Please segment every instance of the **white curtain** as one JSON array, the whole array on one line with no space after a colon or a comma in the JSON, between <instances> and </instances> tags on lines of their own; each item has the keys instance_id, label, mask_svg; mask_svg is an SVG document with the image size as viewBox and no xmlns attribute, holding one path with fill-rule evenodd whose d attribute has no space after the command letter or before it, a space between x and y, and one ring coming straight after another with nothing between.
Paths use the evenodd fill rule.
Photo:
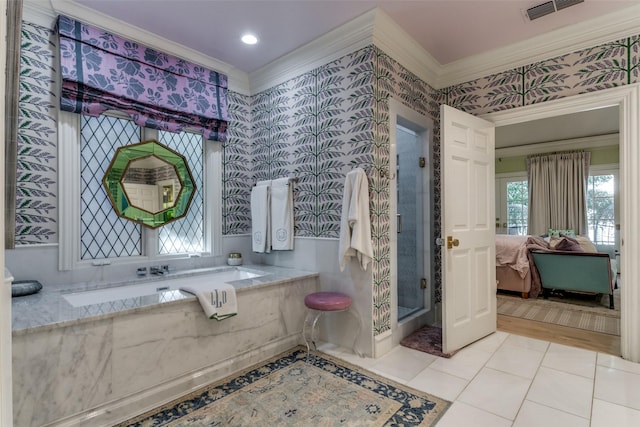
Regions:
<instances>
[{"instance_id":1,"label":"white curtain","mask_svg":"<svg viewBox=\"0 0 640 427\"><path fill-rule=\"evenodd\" d=\"M561 229L572 229L578 234L587 234L587 214L586 199L589 171L590 153L581 151L535 155L527 158L527 166L529 189L529 200L528 233L532 235L541 235L547 233L548 228Z\"/></svg>"}]
</instances>

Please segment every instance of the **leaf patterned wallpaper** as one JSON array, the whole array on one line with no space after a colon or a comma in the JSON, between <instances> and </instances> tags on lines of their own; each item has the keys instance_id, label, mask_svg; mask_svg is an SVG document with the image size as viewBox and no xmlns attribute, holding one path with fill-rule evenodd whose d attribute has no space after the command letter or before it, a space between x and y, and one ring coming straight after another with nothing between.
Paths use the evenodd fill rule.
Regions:
<instances>
[{"instance_id":1,"label":"leaf patterned wallpaper","mask_svg":"<svg viewBox=\"0 0 640 427\"><path fill-rule=\"evenodd\" d=\"M33 24L23 24L21 36L21 52L19 100L17 166L16 177L17 182L16 197L16 245L55 243L58 241L57 216L57 122L56 117L57 103L54 62L55 43L52 30Z\"/></svg>"},{"instance_id":2,"label":"leaf patterned wallpaper","mask_svg":"<svg viewBox=\"0 0 640 427\"><path fill-rule=\"evenodd\" d=\"M565 97L639 82L640 68L640 35L604 44L595 47L506 71L443 89L445 102L449 105L475 115L509 109L543 102Z\"/></svg>"},{"instance_id":3,"label":"leaf patterned wallpaper","mask_svg":"<svg viewBox=\"0 0 640 427\"><path fill-rule=\"evenodd\" d=\"M368 175L374 253L372 298L375 335L391 328L390 242L388 179L382 174L389 169L389 121L388 98L394 97L410 108L433 119L435 124L433 153L435 238L440 228L440 172L439 105L444 103L472 114L483 114L632 83L639 82L640 35L506 71L436 91L375 46L369 46L252 96L229 92L229 116L228 139L224 146L223 177L223 232L227 235L249 234L250 230L250 190L255 181L295 175L300 181L295 185L295 235L301 237L338 238L343 181L347 172L356 166L364 167ZM57 158L55 40L51 30L26 22L23 26L21 75L17 212L17 244L57 243ZM435 300L440 301L441 259L436 253Z\"/></svg>"},{"instance_id":4,"label":"leaf patterned wallpaper","mask_svg":"<svg viewBox=\"0 0 640 427\"><path fill-rule=\"evenodd\" d=\"M294 216L296 237L338 238L343 186L346 173L356 166L362 167L368 175L374 253L373 278L374 328L377 334L390 329L391 319L389 192L388 186L389 154L389 97L395 97L411 108L434 119L439 112L438 92L406 70L378 48L369 46L256 95L252 99L253 123L252 154L254 180L273 179L286 175L299 178L294 191ZM236 230L250 230L248 218L247 223L231 227ZM233 159L232 164L243 161L240 157ZM230 161L225 150L225 163ZM243 190L250 193L250 186Z\"/></svg>"}]
</instances>

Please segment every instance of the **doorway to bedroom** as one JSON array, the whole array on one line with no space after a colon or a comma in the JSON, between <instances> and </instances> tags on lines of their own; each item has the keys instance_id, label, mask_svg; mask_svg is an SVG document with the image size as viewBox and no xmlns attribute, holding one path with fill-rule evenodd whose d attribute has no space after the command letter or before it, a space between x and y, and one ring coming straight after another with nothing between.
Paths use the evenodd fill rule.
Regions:
<instances>
[{"instance_id":1,"label":"doorway to bedroom","mask_svg":"<svg viewBox=\"0 0 640 427\"><path fill-rule=\"evenodd\" d=\"M496 128L496 234L527 237L530 233L527 228L529 205L526 159L528 155L576 150L589 151L591 157L587 189L587 215L588 231L578 239L591 245L591 250L608 254L610 258L613 283L620 284L620 241L619 160L620 154L618 105L606 108L571 114ZM522 299L523 293L510 290L508 285L498 283L498 327L503 330L575 346L620 355L620 288L614 289L615 310L609 310L609 297L563 291L552 293L549 298Z\"/></svg>"}]
</instances>

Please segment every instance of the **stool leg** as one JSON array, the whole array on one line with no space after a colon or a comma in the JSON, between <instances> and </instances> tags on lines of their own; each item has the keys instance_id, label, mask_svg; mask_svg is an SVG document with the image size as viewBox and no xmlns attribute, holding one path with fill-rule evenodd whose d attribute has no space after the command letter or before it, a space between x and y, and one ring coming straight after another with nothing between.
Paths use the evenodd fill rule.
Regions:
<instances>
[{"instance_id":1,"label":"stool leg","mask_svg":"<svg viewBox=\"0 0 640 427\"><path fill-rule=\"evenodd\" d=\"M307 362L309 357L310 351L310 343L312 343L315 351L318 331L317 324L322 312L318 311L315 312L310 310L307 315L304 322L303 329L303 338L305 342L307 349Z\"/></svg>"},{"instance_id":2,"label":"stool leg","mask_svg":"<svg viewBox=\"0 0 640 427\"><path fill-rule=\"evenodd\" d=\"M362 323L359 315L356 310L352 307L347 311L356 319L357 325L357 331L355 335L353 346L353 350L355 354L356 354L360 357L364 357L363 355L358 348L357 344L362 328Z\"/></svg>"}]
</instances>

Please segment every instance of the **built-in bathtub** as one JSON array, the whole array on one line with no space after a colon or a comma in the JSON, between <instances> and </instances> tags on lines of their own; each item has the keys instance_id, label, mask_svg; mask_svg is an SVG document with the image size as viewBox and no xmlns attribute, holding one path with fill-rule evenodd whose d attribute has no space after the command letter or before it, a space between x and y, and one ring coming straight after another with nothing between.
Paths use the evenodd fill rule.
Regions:
<instances>
[{"instance_id":1,"label":"built-in bathtub","mask_svg":"<svg viewBox=\"0 0 640 427\"><path fill-rule=\"evenodd\" d=\"M305 294L318 290L318 274L298 270L267 266L242 266L199 270L159 277L148 277L134 284L89 284L71 289L67 286L45 286L40 293L14 299L12 306L13 328L13 389L15 426L51 425L62 426L110 425L153 407L280 353L300 343L305 311L303 301ZM180 285L194 281L209 280L232 284L236 289L239 315L220 321L207 319L195 296L179 290Z\"/></svg>"},{"instance_id":2,"label":"built-in bathtub","mask_svg":"<svg viewBox=\"0 0 640 427\"><path fill-rule=\"evenodd\" d=\"M179 299L181 295L179 290L181 286L189 285L195 281L202 282L209 282L213 284L232 284L236 289L254 286L262 282L246 280L268 276L268 273L257 268L251 270L241 267L224 267L202 271L185 276L162 276L158 277L152 276L152 281L146 280L140 283L116 286L111 286L90 290L86 290L75 292L63 293L63 298L74 307L81 307L118 301L157 296L159 302Z\"/></svg>"}]
</instances>

